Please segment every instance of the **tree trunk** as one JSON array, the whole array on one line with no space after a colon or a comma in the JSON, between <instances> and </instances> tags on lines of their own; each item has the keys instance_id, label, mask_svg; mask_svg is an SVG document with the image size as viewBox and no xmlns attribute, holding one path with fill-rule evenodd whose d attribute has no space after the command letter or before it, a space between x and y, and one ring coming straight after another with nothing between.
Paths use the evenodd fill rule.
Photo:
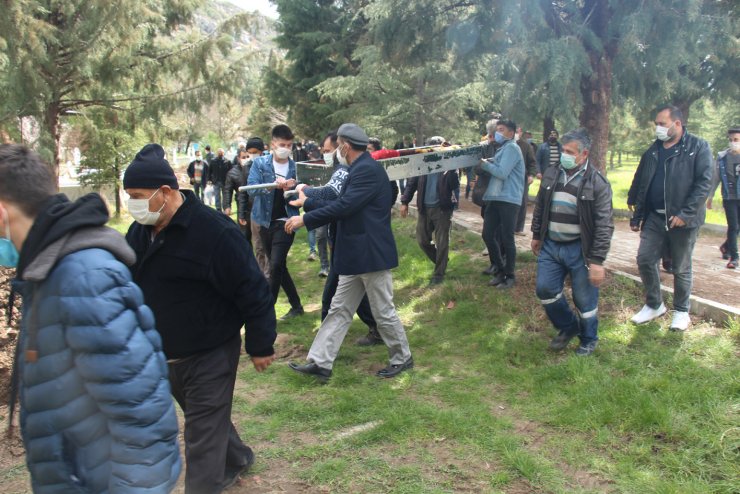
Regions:
<instances>
[{"instance_id":1,"label":"tree trunk","mask_svg":"<svg viewBox=\"0 0 740 494\"><path fill-rule=\"evenodd\" d=\"M61 130L60 111L58 105L55 103L51 103L48 107L44 116L46 127L49 137L53 142L51 147L53 154L51 158L51 163L52 171L55 177L55 182L58 189L59 183L59 171L61 160Z\"/></svg>"},{"instance_id":2,"label":"tree trunk","mask_svg":"<svg viewBox=\"0 0 740 494\"><path fill-rule=\"evenodd\" d=\"M414 121L415 132L416 146L424 146L424 94L425 84L423 76L418 76L417 81L416 95L417 103L417 109L415 113L415 123Z\"/></svg>"},{"instance_id":3,"label":"tree trunk","mask_svg":"<svg viewBox=\"0 0 740 494\"><path fill-rule=\"evenodd\" d=\"M546 142L552 130L556 130L555 125L554 119L552 113L548 113L543 119L543 137L542 142Z\"/></svg>"},{"instance_id":4,"label":"tree trunk","mask_svg":"<svg viewBox=\"0 0 740 494\"><path fill-rule=\"evenodd\" d=\"M681 99L676 100L673 104L680 109L683 114L683 119L682 124L685 128L689 122L689 118L691 106L697 99L691 98L687 98Z\"/></svg>"},{"instance_id":5,"label":"tree trunk","mask_svg":"<svg viewBox=\"0 0 740 494\"><path fill-rule=\"evenodd\" d=\"M610 150L609 153L609 169L613 170L614 168L614 154L615 154L614 150Z\"/></svg>"},{"instance_id":6,"label":"tree trunk","mask_svg":"<svg viewBox=\"0 0 740 494\"><path fill-rule=\"evenodd\" d=\"M622 150L618 151L618 166L621 167L622 163Z\"/></svg>"},{"instance_id":7,"label":"tree trunk","mask_svg":"<svg viewBox=\"0 0 740 494\"><path fill-rule=\"evenodd\" d=\"M583 104L580 116L580 123L586 130L591 140L590 163L605 173L605 160L608 147L609 121L612 87L612 60L604 53L590 52L589 56L593 73L589 77L583 76L580 84Z\"/></svg>"}]
</instances>

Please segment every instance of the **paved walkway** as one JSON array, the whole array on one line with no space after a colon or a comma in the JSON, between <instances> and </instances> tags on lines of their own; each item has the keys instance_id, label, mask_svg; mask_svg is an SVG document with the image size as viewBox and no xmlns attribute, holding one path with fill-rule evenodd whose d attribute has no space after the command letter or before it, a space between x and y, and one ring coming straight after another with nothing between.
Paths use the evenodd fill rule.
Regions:
<instances>
[{"instance_id":1,"label":"paved walkway","mask_svg":"<svg viewBox=\"0 0 740 494\"><path fill-rule=\"evenodd\" d=\"M694 252L693 262L694 284L691 294L740 309L740 270L732 270L725 267L727 261L722 260L718 247L723 241L722 236L710 233L700 232ZM627 220L615 220L615 230L609 254L605 266L612 270L616 270L639 276L636 263L636 256L639 243L639 234L631 231ZM483 222L480 216L480 207L462 198L460 209L454 213L453 220L462 227L475 232L481 232ZM516 236L517 249L524 251L530 251L531 234L530 229L532 208L530 205L525 226L526 236ZM661 281L664 286L673 288L673 276L661 271Z\"/></svg>"}]
</instances>

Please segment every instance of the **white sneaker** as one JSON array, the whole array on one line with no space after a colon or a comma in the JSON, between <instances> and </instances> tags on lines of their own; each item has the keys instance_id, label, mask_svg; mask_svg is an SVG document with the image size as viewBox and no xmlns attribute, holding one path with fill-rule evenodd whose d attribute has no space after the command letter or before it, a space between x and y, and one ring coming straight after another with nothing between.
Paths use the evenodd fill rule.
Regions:
<instances>
[{"instance_id":1,"label":"white sneaker","mask_svg":"<svg viewBox=\"0 0 740 494\"><path fill-rule=\"evenodd\" d=\"M672 331L686 331L691 323L690 317L688 312L675 311L673 317L672 322L669 329Z\"/></svg>"},{"instance_id":2,"label":"white sneaker","mask_svg":"<svg viewBox=\"0 0 740 494\"><path fill-rule=\"evenodd\" d=\"M663 303L661 303L660 307L656 309L651 308L647 305L644 305L642 309L635 315L631 319L632 322L636 324L643 324L655 319L661 316L667 312L667 309Z\"/></svg>"}]
</instances>

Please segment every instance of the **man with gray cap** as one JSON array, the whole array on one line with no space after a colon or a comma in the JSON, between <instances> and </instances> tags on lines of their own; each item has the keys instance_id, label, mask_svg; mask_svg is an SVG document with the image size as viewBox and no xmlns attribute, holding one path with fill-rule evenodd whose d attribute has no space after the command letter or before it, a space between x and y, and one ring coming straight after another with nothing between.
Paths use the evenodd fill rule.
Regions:
<instances>
[{"instance_id":1,"label":"man with gray cap","mask_svg":"<svg viewBox=\"0 0 740 494\"><path fill-rule=\"evenodd\" d=\"M130 197L128 210L136 221L129 229L126 239L136 253L136 262L131 269L135 280L154 314L168 364L171 389L185 416L186 469L185 493L215 493L234 483L254 461L254 454L241 440L230 419L234 387L241 346L240 329L245 326L244 346L258 372L265 370L273 360L276 322L272 296L266 280L257 265L246 238L228 217L201 203L191 190L178 191L178 182L159 144L149 144L139 152L124 173L123 186Z\"/></svg>"},{"instance_id":2,"label":"man with gray cap","mask_svg":"<svg viewBox=\"0 0 740 494\"><path fill-rule=\"evenodd\" d=\"M306 197L302 191L293 205L303 206L307 212L303 215L291 217L285 224L286 232L291 233L303 226L313 228L332 222L336 223L336 237L331 267L339 274L339 283L328 313L321 325L307 357L308 363L302 365L290 362L290 367L297 372L313 376L324 382L331 377L333 363L362 298L367 294L378 331L389 350L390 364L376 373L378 377L391 378L414 366L405 331L394 307L391 269L398 265L398 256L390 222L390 190L387 172L366 152L368 137L357 124L343 124L338 131L337 157L341 163L349 165L349 173L337 199L328 203Z\"/></svg>"}]
</instances>

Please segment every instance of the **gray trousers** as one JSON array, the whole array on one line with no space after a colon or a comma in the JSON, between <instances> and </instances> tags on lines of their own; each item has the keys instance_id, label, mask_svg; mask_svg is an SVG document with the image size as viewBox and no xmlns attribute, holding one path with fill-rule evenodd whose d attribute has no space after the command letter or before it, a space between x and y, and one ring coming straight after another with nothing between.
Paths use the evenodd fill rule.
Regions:
<instances>
[{"instance_id":1,"label":"gray trousers","mask_svg":"<svg viewBox=\"0 0 740 494\"><path fill-rule=\"evenodd\" d=\"M309 351L307 359L326 369L331 369L358 307L365 293L367 293L372 313L377 323L377 329L388 349L390 364L397 365L406 362L411 356L408 342L404 328L397 314L393 301L392 276L390 270L355 275L339 275L339 283L328 313L321 325Z\"/></svg>"},{"instance_id":2,"label":"gray trousers","mask_svg":"<svg viewBox=\"0 0 740 494\"><path fill-rule=\"evenodd\" d=\"M438 207L425 207L424 212L419 212L416 233L416 238L419 245L428 258L435 264L433 276L444 276L447 269L449 249L449 239L450 235L452 211L444 211Z\"/></svg>"},{"instance_id":3,"label":"gray trousers","mask_svg":"<svg viewBox=\"0 0 740 494\"><path fill-rule=\"evenodd\" d=\"M665 216L650 212L640 234L640 243L637 256L637 262L646 295L646 305L656 310L662 303L660 287L659 264L662 255L664 242L669 241L670 250L673 264L674 288L673 306L676 311L688 312L692 283L692 255L699 228L675 228L665 231Z\"/></svg>"}]
</instances>

